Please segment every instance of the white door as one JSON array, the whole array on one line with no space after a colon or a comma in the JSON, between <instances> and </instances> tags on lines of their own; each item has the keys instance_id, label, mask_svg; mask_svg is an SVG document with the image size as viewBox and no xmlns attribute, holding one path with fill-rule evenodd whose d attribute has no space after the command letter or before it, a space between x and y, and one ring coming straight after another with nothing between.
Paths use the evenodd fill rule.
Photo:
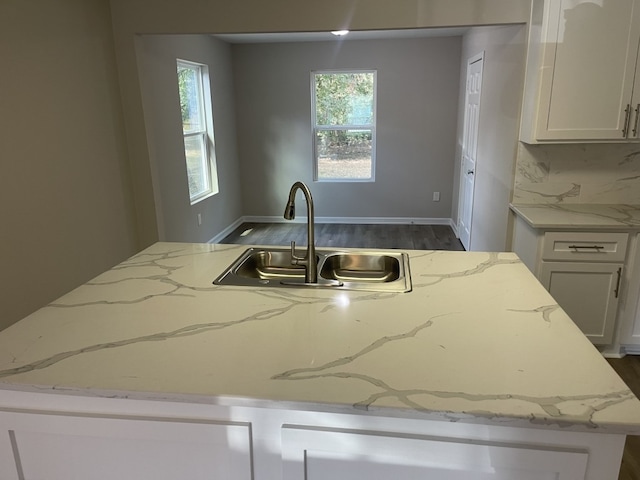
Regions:
<instances>
[{"instance_id":1,"label":"white door","mask_svg":"<svg viewBox=\"0 0 640 480\"><path fill-rule=\"evenodd\" d=\"M477 154L478 131L483 63L483 53L469 59L467 66L464 127L462 148L461 171L458 217L458 234L461 242L466 250L470 250L471 240L471 231L473 208L473 200Z\"/></svg>"}]
</instances>

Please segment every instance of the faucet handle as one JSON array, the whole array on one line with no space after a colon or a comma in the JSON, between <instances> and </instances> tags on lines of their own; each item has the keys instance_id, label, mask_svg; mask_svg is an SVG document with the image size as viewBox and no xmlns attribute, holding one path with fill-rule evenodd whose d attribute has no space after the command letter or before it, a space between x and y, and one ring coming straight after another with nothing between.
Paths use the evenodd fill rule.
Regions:
<instances>
[{"instance_id":1,"label":"faucet handle","mask_svg":"<svg viewBox=\"0 0 640 480\"><path fill-rule=\"evenodd\" d=\"M299 261L304 260L304 257L300 257L296 255L295 250L295 241L291 241L291 255L292 259L291 262L293 264L298 264Z\"/></svg>"}]
</instances>

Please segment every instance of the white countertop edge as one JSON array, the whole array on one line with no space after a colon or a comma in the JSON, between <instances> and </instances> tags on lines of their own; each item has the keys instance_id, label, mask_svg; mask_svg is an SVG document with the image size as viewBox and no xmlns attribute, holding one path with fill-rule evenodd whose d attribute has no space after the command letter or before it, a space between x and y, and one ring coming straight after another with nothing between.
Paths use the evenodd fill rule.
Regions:
<instances>
[{"instance_id":1,"label":"white countertop edge","mask_svg":"<svg viewBox=\"0 0 640 480\"><path fill-rule=\"evenodd\" d=\"M456 413L444 411L425 411L414 409L401 409L389 407L370 407L366 409L344 404L332 404L309 402L298 402L227 396L213 396L185 394L106 390L34 385L19 385L0 382L0 392L7 391L22 393L32 393L113 400L148 401L198 405L204 406L209 405L223 407L236 407L283 410L382 417L415 420L423 420L465 424L524 428L547 429L551 427L558 427L564 431L632 435L640 435L640 426L635 427L623 424L609 423L587 424L549 417L541 417L523 418L497 415L491 412L472 412ZM0 394L0 411L39 412L73 414L75 409L60 411L54 407L45 409L32 406L19 406L4 401Z\"/></svg>"},{"instance_id":2,"label":"white countertop edge","mask_svg":"<svg viewBox=\"0 0 640 480\"><path fill-rule=\"evenodd\" d=\"M583 208L588 208L587 204L569 204L560 206L555 204L515 204L509 203L510 210L525 221L528 225L534 228L547 229L577 230L582 229L609 231L630 231L628 232L640 231L640 224L636 225L631 225L612 218L605 223L578 217L582 216L593 215L586 211L580 212L563 211L559 213L559 207L564 207L571 208L572 206L579 205ZM526 209L536 209L542 211L547 210L564 215L562 221L546 221L534 220L527 213ZM640 206L628 205L616 205L594 204L593 208L610 208L623 207L631 209L640 209Z\"/></svg>"}]
</instances>

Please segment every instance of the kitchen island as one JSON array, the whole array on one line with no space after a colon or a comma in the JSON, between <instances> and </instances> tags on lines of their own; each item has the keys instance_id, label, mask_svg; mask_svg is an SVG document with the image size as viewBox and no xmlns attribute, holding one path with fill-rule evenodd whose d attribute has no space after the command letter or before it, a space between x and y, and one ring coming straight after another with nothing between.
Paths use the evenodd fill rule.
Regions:
<instances>
[{"instance_id":1,"label":"kitchen island","mask_svg":"<svg viewBox=\"0 0 640 480\"><path fill-rule=\"evenodd\" d=\"M514 254L419 251L409 252L413 290L408 293L383 293L311 288L255 288L212 285L212 281L247 247L230 245L157 243L0 333L0 479L48 478L174 478L174 473L193 478L332 478L337 470L346 478L372 478L373 473L407 479L428 472L438 478L505 478L615 479L626 435L640 434L640 403L586 338ZM94 473L106 469L103 477Z\"/></svg>"}]
</instances>

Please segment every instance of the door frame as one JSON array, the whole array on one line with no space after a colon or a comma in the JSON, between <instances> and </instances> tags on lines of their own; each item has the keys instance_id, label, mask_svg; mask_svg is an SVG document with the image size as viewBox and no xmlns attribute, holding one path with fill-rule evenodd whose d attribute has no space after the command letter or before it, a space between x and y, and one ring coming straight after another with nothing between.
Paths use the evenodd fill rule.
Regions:
<instances>
[{"instance_id":1,"label":"door frame","mask_svg":"<svg viewBox=\"0 0 640 480\"><path fill-rule=\"evenodd\" d=\"M471 243L475 181L477 169L477 152L478 136L480 121L480 113L482 93L482 85L484 70L484 59L485 53L484 50L466 59L467 66L465 76L465 94L463 110L463 126L461 148L459 162L460 167L459 174L458 209L457 215L456 230L457 235L466 250L470 250ZM471 65L480 62L481 65L479 79L479 86L478 115L477 121L474 126L474 131L470 133L475 136L474 142L476 146L474 177L473 186L470 193L470 206L469 223L468 227L469 233L468 245L464 245L461 235L463 228L461 228L465 204L466 176L464 171L465 163L465 141L467 137L468 119L467 117L468 113L467 105L469 96L468 86L469 82L469 72Z\"/></svg>"}]
</instances>

